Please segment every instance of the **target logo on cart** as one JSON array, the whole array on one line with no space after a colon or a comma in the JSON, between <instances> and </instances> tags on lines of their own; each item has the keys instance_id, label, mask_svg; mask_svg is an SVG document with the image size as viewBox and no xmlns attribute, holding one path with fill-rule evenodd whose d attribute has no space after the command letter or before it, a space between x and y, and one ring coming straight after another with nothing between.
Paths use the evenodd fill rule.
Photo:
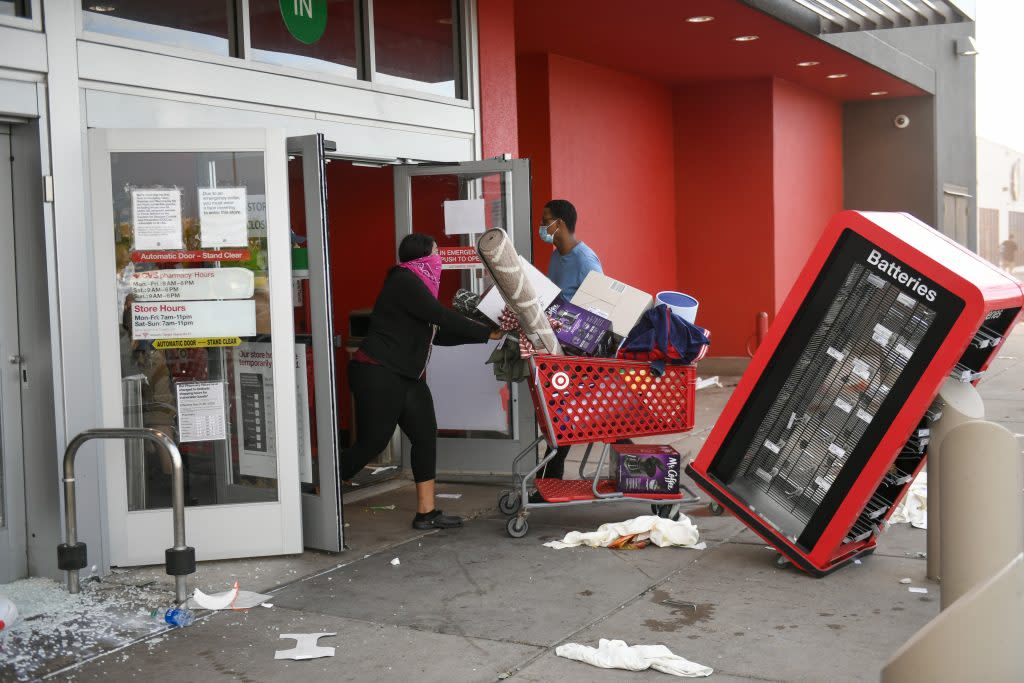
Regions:
<instances>
[{"instance_id":1,"label":"target logo on cart","mask_svg":"<svg viewBox=\"0 0 1024 683\"><path fill-rule=\"evenodd\" d=\"M558 372L552 375L551 382L553 387L558 390L565 390L570 385L570 376L565 372Z\"/></svg>"}]
</instances>

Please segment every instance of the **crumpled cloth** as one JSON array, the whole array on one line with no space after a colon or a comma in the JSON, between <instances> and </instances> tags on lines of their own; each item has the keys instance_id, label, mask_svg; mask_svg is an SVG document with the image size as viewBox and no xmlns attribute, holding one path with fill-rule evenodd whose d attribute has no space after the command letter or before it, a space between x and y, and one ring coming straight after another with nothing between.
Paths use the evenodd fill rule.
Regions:
<instances>
[{"instance_id":1,"label":"crumpled cloth","mask_svg":"<svg viewBox=\"0 0 1024 683\"><path fill-rule=\"evenodd\" d=\"M522 357L519 343L511 338L507 338L502 344L497 346L485 362L494 366L493 370L496 380L500 382L517 382L526 379L530 376L529 363Z\"/></svg>"},{"instance_id":2,"label":"crumpled cloth","mask_svg":"<svg viewBox=\"0 0 1024 683\"><path fill-rule=\"evenodd\" d=\"M624 641L601 639L597 649L575 643L570 643L557 647L555 651L557 656L586 663L597 667L609 669L622 669L632 671L642 671L649 668L680 677L707 677L713 673L713 669L676 655L663 645L642 645L628 646Z\"/></svg>"},{"instance_id":3,"label":"crumpled cloth","mask_svg":"<svg viewBox=\"0 0 1024 683\"><path fill-rule=\"evenodd\" d=\"M920 529L927 529L927 472L922 471L910 486L902 501L889 519L890 524L909 523L914 527Z\"/></svg>"},{"instance_id":4,"label":"crumpled cloth","mask_svg":"<svg viewBox=\"0 0 1024 683\"><path fill-rule=\"evenodd\" d=\"M660 547L676 546L701 550L706 549L706 544L699 542L699 533L695 524L686 515L680 515L680 519L676 521L652 515L647 515L616 523L607 523L600 526L596 531L590 532L571 531L560 541L553 541L543 544L547 547L562 549L586 545L592 547L609 547L622 537L633 536L633 542L648 538L651 542Z\"/></svg>"},{"instance_id":5,"label":"crumpled cloth","mask_svg":"<svg viewBox=\"0 0 1024 683\"><path fill-rule=\"evenodd\" d=\"M514 312L510 307L506 306L499 316L499 325L501 330L509 334L518 334L519 339L520 357L525 359L537 354L534 344L530 341L522 327L520 321ZM551 327L552 331L557 331L561 326L561 322L549 315L545 314Z\"/></svg>"}]
</instances>

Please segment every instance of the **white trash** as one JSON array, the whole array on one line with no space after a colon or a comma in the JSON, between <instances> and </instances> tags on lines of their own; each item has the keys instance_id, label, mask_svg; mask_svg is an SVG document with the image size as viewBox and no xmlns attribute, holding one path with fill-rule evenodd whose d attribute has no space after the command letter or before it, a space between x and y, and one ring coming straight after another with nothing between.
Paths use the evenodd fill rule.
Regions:
<instances>
[{"instance_id":1,"label":"white trash","mask_svg":"<svg viewBox=\"0 0 1024 683\"><path fill-rule=\"evenodd\" d=\"M698 300L691 296L684 293L672 291L662 291L657 294L656 299L657 303L668 305L674 313L692 324L695 322L699 304Z\"/></svg>"},{"instance_id":2,"label":"white trash","mask_svg":"<svg viewBox=\"0 0 1024 683\"><path fill-rule=\"evenodd\" d=\"M0 632L11 627L18 620L18 612L17 608L13 602L7 598L0 596Z\"/></svg>"}]
</instances>

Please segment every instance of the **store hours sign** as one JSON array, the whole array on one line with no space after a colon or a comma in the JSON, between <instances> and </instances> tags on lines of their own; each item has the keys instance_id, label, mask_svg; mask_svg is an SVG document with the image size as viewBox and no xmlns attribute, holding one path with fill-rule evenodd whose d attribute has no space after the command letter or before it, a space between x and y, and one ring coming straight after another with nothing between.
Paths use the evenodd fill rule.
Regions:
<instances>
[{"instance_id":1,"label":"store hours sign","mask_svg":"<svg viewBox=\"0 0 1024 683\"><path fill-rule=\"evenodd\" d=\"M280 0L279 4L283 20L289 33L300 42L307 44L312 44L318 41L325 32L327 20L327 0Z\"/></svg>"}]
</instances>

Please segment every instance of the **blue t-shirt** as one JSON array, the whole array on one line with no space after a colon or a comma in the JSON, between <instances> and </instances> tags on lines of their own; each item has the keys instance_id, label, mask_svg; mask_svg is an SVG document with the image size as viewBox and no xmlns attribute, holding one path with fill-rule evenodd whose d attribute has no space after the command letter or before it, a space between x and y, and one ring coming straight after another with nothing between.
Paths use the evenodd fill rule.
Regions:
<instances>
[{"instance_id":1,"label":"blue t-shirt","mask_svg":"<svg viewBox=\"0 0 1024 683\"><path fill-rule=\"evenodd\" d=\"M549 265L548 276L550 280L560 287L563 296L568 302L574 295L590 271L603 272L601 263L595 252L584 243L580 242L565 256L555 249Z\"/></svg>"}]
</instances>

